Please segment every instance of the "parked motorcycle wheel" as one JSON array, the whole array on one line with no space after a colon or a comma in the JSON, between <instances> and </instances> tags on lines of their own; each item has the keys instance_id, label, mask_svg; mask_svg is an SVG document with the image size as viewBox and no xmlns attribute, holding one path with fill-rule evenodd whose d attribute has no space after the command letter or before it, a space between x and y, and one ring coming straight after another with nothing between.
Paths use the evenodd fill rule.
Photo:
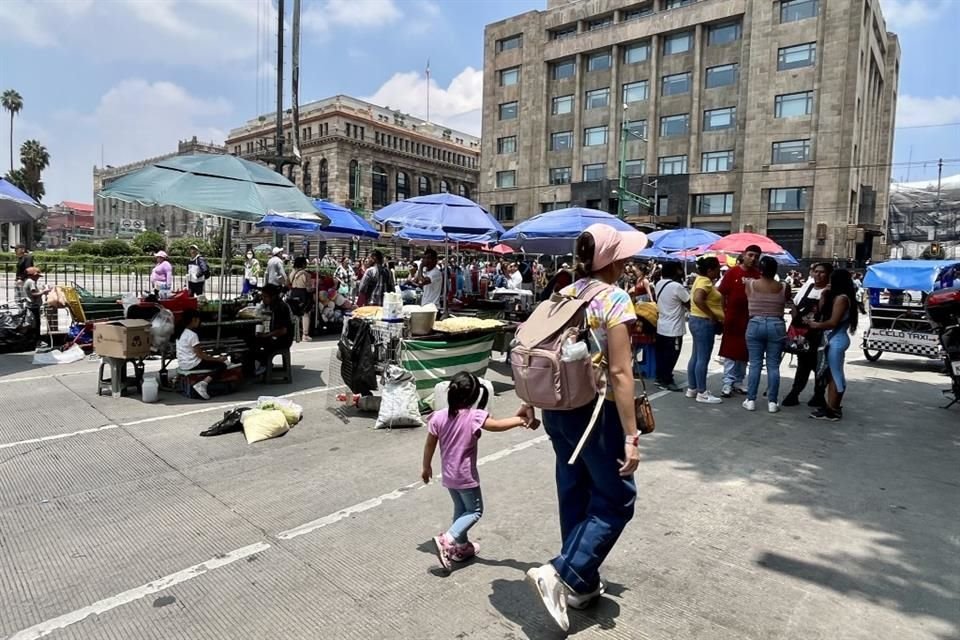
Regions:
<instances>
[{"instance_id":1,"label":"parked motorcycle wheel","mask_svg":"<svg viewBox=\"0 0 960 640\"><path fill-rule=\"evenodd\" d=\"M872 351L864 349L863 353L867 360L871 362L875 362L879 360L883 352L879 350L875 351Z\"/></svg>"}]
</instances>

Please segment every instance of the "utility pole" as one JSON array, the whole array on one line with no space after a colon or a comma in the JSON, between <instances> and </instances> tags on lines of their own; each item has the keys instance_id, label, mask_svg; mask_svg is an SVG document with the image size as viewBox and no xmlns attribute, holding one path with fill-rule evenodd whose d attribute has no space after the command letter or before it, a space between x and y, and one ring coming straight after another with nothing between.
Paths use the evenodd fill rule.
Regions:
<instances>
[{"instance_id":1,"label":"utility pole","mask_svg":"<svg viewBox=\"0 0 960 640\"><path fill-rule=\"evenodd\" d=\"M626 115L627 104L624 104L624 111L621 125L620 146L620 157L618 167L618 188L616 192L618 201L617 210L617 217L624 220L624 201L631 201L652 210L653 205L649 199L637 194L632 193L627 187L626 160L626 147L628 136L630 132ZM641 140L646 143L648 138L642 136L636 136Z\"/></svg>"},{"instance_id":2,"label":"utility pole","mask_svg":"<svg viewBox=\"0 0 960 640\"><path fill-rule=\"evenodd\" d=\"M284 42L284 19L285 15L284 0L277 0L278 21L277 32L277 72L276 85L277 89L276 100L276 125L275 140L276 162L276 171L282 175L282 170L284 163L283 107L283 64Z\"/></svg>"}]
</instances>

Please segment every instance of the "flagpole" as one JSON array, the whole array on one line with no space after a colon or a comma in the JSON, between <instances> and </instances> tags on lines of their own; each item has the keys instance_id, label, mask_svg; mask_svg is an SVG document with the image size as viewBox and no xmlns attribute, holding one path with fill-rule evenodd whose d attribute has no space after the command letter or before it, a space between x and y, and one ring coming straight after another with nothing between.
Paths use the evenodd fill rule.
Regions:
<instances>
[{"instance_id":1,"label":"flagpole","mask_svg":"<svg viewBox=\"0 0 960 640\"><path fill-rule=\"evenodd\" d=\"M426 120L429 124L430 120L430 63L429 59L427 60L426 73L427 86L426 89Z\"/></svg>"}]
</instances>

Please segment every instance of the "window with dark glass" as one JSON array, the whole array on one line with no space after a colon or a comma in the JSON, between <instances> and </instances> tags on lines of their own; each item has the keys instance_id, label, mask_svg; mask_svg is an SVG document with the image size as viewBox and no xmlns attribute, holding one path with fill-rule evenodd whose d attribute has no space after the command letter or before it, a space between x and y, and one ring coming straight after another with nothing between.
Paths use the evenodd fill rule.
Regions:
<instances>
[{"instance_id":1,"label":"window with dark glass","mask_svg":"<svg viewBox=\"0 0 960 640\"><path fill-rule=\"evenodd\" d=\"M570 25L570 26L554 29L549 32L550 40L559 40L576 36L577 34L577 25Z\"/></svg>"},{"instance_id":2,"label":"window with dark glass","mask_svg":"<svg viewBox=\"0 0 960 640\"><path fill-rule=\"evenodd\" d=\"M805 67L815 64L816 56L816 42L811 42L778 49L778 70L786 70Z\"/></svg>"},{"instance_id":3,"label":"window with dark glass","mask_svg":"<svg viewBox=\"0 0 960 640\"><path fill-rule=\"evenodd\" d=\"M399 171L396 176L395 186L396 198L397 201L404 200L409 197L409 178L405 172Z\"/></svg>"},{"instance_id":4,"label":"window with dark glass","mask_svg":"<svg viewBox=\"0 0 960 640\"><path fill-rule=\"evenodd\" d=\"M705 75L705 88L714 88L736 84L737 78L737 64L731 64L721 65L707 68Z\"/></svg>"},{"instance_id":5,"label":"window with dark glass","mask_svg":"<svg viewBox=\"0 0 960 640\"><path fill-rule=\"evenodd\" d=\"M551 168L549 172L549 183L552 185L558 185L569 184L571 181L571 167L560 167L558 168Z\"/></svg>"},{"instance_id":6,"label":"window with dark glass","mask_svg":"<svg viewBox=\"0 0 960 640\"><path fill-rule=\"evenodd\" d=\"M797 140L774 142L772 145L772 164L798 163L810 161L810 139L803 139Z\"/></svg>"},{"instance_id":7,"label":"window with dark glass","mask_svg":"<svg viewBox=\"0 0 960 640\"><path fill-rule=\"evenodd\" d=\"M432 187L430 179L424 176L420 176L418 179L418 195L428 195L432 194Z\"/></svg>"},{"instance_id":8,"label":"window with dark glass","mask_svg":"<svg viewBox=\"0 0 960 640\"><path fill-rule=\"evenodd\" d=\"M661 92L663 96L667 96L685 94L690 92L692 75L689 71L683 73L664 76L662 79L662 88Z\"/></svg>"},{"instance_id":9,"label":"window with dark glass","mask_svg":"<svg viewBox=\"0 0 960 640\"><path fill-rule=\"evenodd\" d=\"M625 64L634 64L643 62L649 59L650 47L649 42L643 42L641 43L635 43L625 46L623 60Z\"/></svg>"},{"instance_id":10,"label":"window with dark glass","mask_svg":"<svg viewBox=\"0 0 960 640\"><path fill-rule=\"evenodd\" d=\"M517 136L509 136L505 137L497 138L497 154L509 154L516 153L517 147Z\"/></svg>"},{"instance_id":11,"label":"window with dark glass","mask_svg":"<svg viewBox=\"0 0 960 640\"><path fill-rule=\"evenodd\" d=\"M696 215L725 215L733 213L734 197L734 193L717 193L715 194L704 194L695 196L695 207Z\"/></svg>"},{"instance_id":12,"label":"window with dark glass","mask_svg":"<svg viewBox=\"0 0 960 640\"><path fill-rule=\"evenodd\" d=\"M324 158L322 158L319 163L318 178L318 192L319 198L324 199L328 198L328 161Z\"/></svg>"},{"instance_id":13,"label":"window with dark glass","mask_svg":"<svg viewBox=\"0 0 960 640\"><path fill-rule=\"evenodd\" d=\"M603 88L601 89L587 91L585 95L585 103L584 108L587 109L605 108L609 106L609 102L610 92L609 88Z\"/></svg>"},{"instance_id":14,"label":"window with dark glass","mask_svg":"<svg viewBox=\"0 0 960 640\"><path fill-rule=\"evenodd\" d=\"M704 152L702 155L701 172L705 173L724 172L732 170L734 163L734 154L733 150L725 150L721 151Z\"/></svg>"},{"instance_id":15,"label":"window with dark glass","mask_svg":"<svg viewBox=\"0 0 960 640\"><path fill-rule=\"evenodd\" d=\"M623 90L622 101L626 104L636 102L648 100L648 81L644 80L623 84Z\"/></svg>"},{"instance_id":16,"label":"window with dark glass","mask_svg":"<svg viewBox=\"0 0 960 640\"><path fill-rule=\"evenodd\" d=\"M555 132L551 134L550 145L549 149L554 151L571 149L574 146L573 131L564 131L562 132Z\"/></svg>"},{"instance_id":17,"label":"window with dark glass","mask_svg":"<svg viewBox=\"0 0 960 640\"><path fill-rule=\"evenodd\" d=\"M458 195L465 198L470 199L470 191L467 185L461 183L458 187Z\"/></svg>"},{"instance_id":18,"label":"window with dark glass","mask_svg":"<svg viewBox=\"0 0 960 640\"><path fill-rule=\"evenodd\" d=\"M309 159L304 159L302 165L302 190L305 195L312 196L312 179L311 164Z\"/></svg>"},{"instance_id":19,"label":"window with dark glass","mask_svg":"<svg viewBox=\"0 0 960 640\"><path fill-rule=\"evenodd\" d=\"M659 158L658 167L658 173L661 175L674 175L687 173L687 155L679 155L677 156L668 156Z\"/></svg>"},{"instance_id":20,"label":"window with dark glass","mask_svg":"<svg viewBox=\"0 0 960 640\"><path fill-rule=\"evenodd\" d=\"M690 51L693 45L693 36L691 32L683 32L664 37L663 50L664 55L670 55L684 53Z\"/></svg>"},{"instance_id":21,"label":"window with dark glass","mask_svg":"<svg viewBox=\"0 0 960 640\"><path fill-rule=\"evenodd\" d=\"M645 161L642 159L633 159L624 161L624 175L631 177L635 177L642 176L645 172Z\"/></svg>"},{"instance_id":22,"label":"window with dark glass","mask_svg":"<svg viewBox=\"0 0 960 640\"><path fill-rule=\"evenodd\" d=\"M512 169L507 171L500 171L496 173L496 182L497 188L512 188L516 186L516 172Z\"/></svg>"},{"instance_id":23,"label":"window with dark glass","mask_svg":"<svg viewBox=\"0 0 960 640\"><path fill-rule=\"evenodd\" d=\"M348 197L352 202L358 198L357 188L358 184L359 166L357 160L351 160L349 167L349 178Z\"/></svg>"},{"instance_id":24,"label":"window with dark glass","mask_svg":"<svg viewBox=\"0 0 960 640\"><path fill-rule=\"evenodd\" d=\"M556 62L551 64L551 76L553 80L560 80L574 77L576 72L576 65L574 60L569 59Z\"/></svg>"},{"instance_id":25,"label":"window with dark glass","mask_svg":"<svg viewBox=\"0 0 960 640\"><path fill-rule=\"evenodd\" d=\"M514 49L522 48L522 34L516 34L516 35L501 39L497 41L497 53Z\"/></svg>"},{"instance_id":26,"label":"window with dark glass","mask_svg":"<svg viewBox=\"0 0 960 640\"><path fill-rule=\"evenodd\" d=\"M552 97L552 114L555 115L567 114L572 113L573 108L574 96L572 95L568 95L564 96Z\"/></svg>"},{"instance_id":27,"label":"window with dark glass","mask_svg":"<svg viewBox=\"0 0 960 640\"><path fill-rule=\"evenodd\" d=\"M681 136L688 135L689 131L689 114L676 114L678 115L664 116L660 118L660 136L664 137Z\"/></svg>"},{"instance_id":28,"label":"window with dark glass","mask_svg":"<svg viewBox=\"0 0 960 640\"><path fill-rule=\"evenodd\" d=\"M514 102L503 103L499 105L499 120L509 120L516 119L518 114L518 104L515 100Z\"/></svg>"},{"instance_id":29,"label":"window with dark glass","mask_svg":"<svg viewBox=\"0 0 960 640\"><path fill-rule=\"evenodd\" d=\"M515 217L515 204L498 204L494 206L494 214L497 220L502 222L507 221L513 221Z\"/></svg>"},{"instance_id":30,"label":"window with dark glass","mask_svg":"<svg viewBox=\"0 0 960 640\"><path fill-rule=\"evenodd\" d=\"M768 211L774 212L791 211L806 211L807 207L807 193L808 187L792 187L790 188L784 188L770 189L768 199Z\"/></svg>"},{"instance_id":31,"label":"window with dark glass","mask_svg":"<svg viewBox=\"0 0 960 640\"><path fill-rule=\"evenodd\" d=\"M512 86L518 84L520 76L520 66L504 69L499 71L499 76L500 86Z\"/></svg>"},{"instance_id":32,"label":"window with dark glass","mask_svg":"<svg viewBox=\"0 0 960 640\"><path fill-rule=\"evenodd\" d=\"M708 34L707 39L708 45L712 46L728 44L736 41L740 39L741 31L741 26L739 22L722 23L708 26Z\"/></svg>"},{"instance_id":33,"label":"window with dark glass","mask_svg":"<svg viewBox=\"0 0 960 640\"><path fill-rule=\"evenodd\" d=\"M692 4L697 0L666 0L664 7L665 10L671 10L687 6Z\"/></svg>"},{"instance_id":34,"label":"window with dark glass","mask_svg":"<svg viewBox=\"0 0 960 640\"><path fill-rule=\"evenodd\" d=\"M450 193L450 183L445 179L441 179L440 184L440 193Z\"/></svg>"},{"instance_id":35,"label":"window with dark glass","mask_svg":"<svg viewBox=\"0 0 960 640\"><path fill-rule=\"evenodd\" d=\"M781 0L780 5L780 22L785 23L807 19L816 17L818 10L818 0Z\"/></svg>"},{"instance_id":36,"label":"window with dark glass","mask_svg":"<svg viewBox=\"0 0 960 640\"><path fill-rule=\"evenodd\" d=\"M653 14L654 12L652 3L640 7L623 10L621 20L625 22L638 19Z\"/></svg>"},{"instance_id":37,"label":"window with dark glass","mask_svg":"<svg viewBox=\"0 0 960 640\"><path fill-rule=\"evenodd\" d=\"M371 185L372 189L371 193L372 207L377 208L385 206L389 203L388 196L388 176L385 170L381 166L374 165L371 177Z\"/></svg>"},{"instance_id":38,"label":"window with dark glass","mask_svg":"<svg viewBox=\"0 0 960 640\"><path fill-rule=\"evenodd\" d=\"M703 131L713 131L733 128L736 123L736 107L718 108L717 109L705 110L703 118Z\"/></svg>"},{"instance_id":39,"label":"window with dark glass","mask_svg":"<svg viewBox=\"0 0 960 640\"><path fill-rule=\"evenodd\" d=\"M645 141L647 133L647 121L643 119L639 120L631 121L626 121L625 124L627 132L627 141Z\"/></svg>"},{"instance_id":40,"label":"window with dark glass","mask_svg":"<svg viewBox=\"0 0 960 640\"><path fill-rule=\"evenodd\" d=\"M614 24L613 15L609 15L590 20L587 23L587 31L590 31L608 28Z\"/></svg>"},{"instance_id":41,"label":"window with dark glass","mask_svg":"<svg viewBox=\"0 0 960 640\"><path fill-rule=\"evenodd\" d=\"M775 118L786 118L803 116L812 114L813 98L813 91L794 93L775 96Z\"/></svg>"},{"instance_id":42,"label":"window with dark glass","mask_svg":"<svg viewBox=\"0 0 960 640\"><path fill-rule=\"evenodd\" d=\"M598 52L589 55L587 59L587 70L591 72L595 71L606 70L610 68L612 63L610 52Z\"/></svg>"},{"instance_id":43,"label":"window with dark glass","mask_svg":"<svg viewBox=\"0 0 960 640\"><path fill-rule=\"evenodd\" d=\"M608 126L606 125L593 127L585 128L583 132L583 146L595 146L608 144Z\"/></svg>"},{"instance_id":44,"label":"window with dark glass","mask_svg":"<svg viewBox=\"0 0 960 640\"><path fill-rule=\"evenodd\" d=\"M582 179L584 182L599 181L605 178L605 163L598 163L596 164L587 164L582 166Z\"/></svg>"}]
</instances>

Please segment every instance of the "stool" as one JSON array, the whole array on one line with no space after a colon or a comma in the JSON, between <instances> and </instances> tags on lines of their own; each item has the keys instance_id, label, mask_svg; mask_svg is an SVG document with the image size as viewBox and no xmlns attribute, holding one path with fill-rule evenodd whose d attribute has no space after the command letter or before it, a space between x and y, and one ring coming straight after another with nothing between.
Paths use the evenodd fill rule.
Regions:
<instances>
[{"instance_id":1,"label":"stool","mask_svg":"<svg viewBox=\"0 0 960 640\"><path fill-rule=\"evenodd\" d=\"M192 386L215 372L210 369L200 369L182 370L177 368L177 380L176 387L178 392L185 397L190 398L199 398L192 390Z\"/></svg>"},{"instance_id":2,"label":"stool","mask_svg":"<svg viewBox=\"0 0 960 640\"><path fill-rule=\"evenodd\" d=\"M98 381L97 396L103 395L104 390L109 390L114 398L118 398L126 391L133 389L137 392L141 392L145 366L142 360L135 360L101 356L101 360L98 373ZM133 364L133 378L128 377L127 364ZM110 376L104 379L104 369L109 366Z\"/></svg>"},{"instance_id":3,"label":"stool","mask_svg":"<svg viewBox=\"0 0 960 640\"><path fill-rule=\"evenodd\" d=\"M270 384L277 382L292 383L291 353L289 349L272 354L265 364L266 369L264 373L264 382ZM277 356L281 356L282 360L282 365L278 371L274 364L274 360Z\"/></svg>"}]
</instances>

